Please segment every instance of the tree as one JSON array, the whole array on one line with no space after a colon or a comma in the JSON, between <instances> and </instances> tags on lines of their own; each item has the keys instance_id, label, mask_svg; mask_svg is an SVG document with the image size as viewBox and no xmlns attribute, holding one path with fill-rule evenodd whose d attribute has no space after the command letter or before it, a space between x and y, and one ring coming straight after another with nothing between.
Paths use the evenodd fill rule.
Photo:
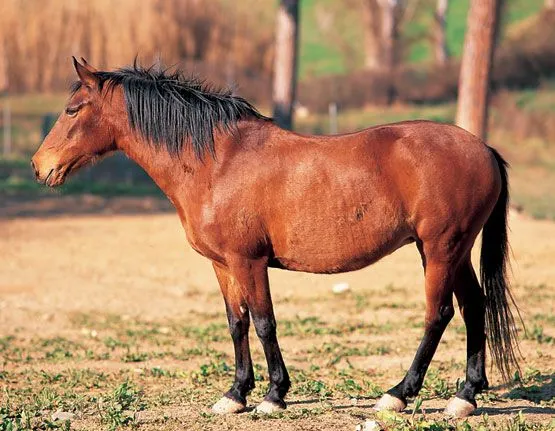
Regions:
<instances>
[{"instance_id":1,"label":"tree","mask_svg":"<svg viewBox=\"0 0 555 431\"><path fill-rule=\"evenodd\" d=\"M501 0L472 0L467 20L467 28L463 53L458 93L458 100L456 124L479 137L485 138L487 127L490 78L501 4Z\"/></svg>"},{"instance_id":2,"label":"tree","mask_svg":"<svg viewBox=\"0 0 555 431\"><path fill-rule=\"evenodd\" d=\"M291 129L293 120L293 105L295 99L297 76L298 31L299 13L298 0L281 0L278 8L276 30L276 41L274 65L273 98L273 115L276 122L280 127Z\"/></svg>"},{"instance_id":3,"label":"tree","mask_svg":"<svg viewBox=\"0 0 555 431\"><path fill-rule=\"evenodd\" d=\"M434 51L436 64L442 66L446 64L448 59L448 52L446 38L446 16L449 4L449 0L437 0L437 3L435 17L435 31L434 37L435 47Z\"/></svg>"},{"instance_id":4,"label":"tree","mask_svg":"<svg viewBox=\"0 0 555 431\"><path fill-rule=\"evenodd\" d=\"M390 83L387 89L387 96L389 105L394 101L396 91L393 83L393 79L399 60L399 28L404 9L405 0L363 0L363 11L362 15L364 24L365 32L364 44L365 46L365 68L379 72L386 73L390 78Z\"/></svg>"},{"instance_id":5,"label":"tree","mask_svg":"<svg viewBox=\"0 0 555 431\"><path fill-rule=\"evenodd\" d=\"M365 68L372 70L376 70L380 68L381 64L381 58L380 31L381 25L380 20L379 7L376 0L363 0L362 16L364 28L364 62Z\"/></svg>"},{"instance_id":6,"label":"tree","mask_svg":"<svg viewBox=\"0 0 555 431\"><path fill-rule=\"evenodd\" d=\"M0 33L0 95L8 90L8 62L7 51L5 47L4 35Z\"/></svg>"}]
</instances>

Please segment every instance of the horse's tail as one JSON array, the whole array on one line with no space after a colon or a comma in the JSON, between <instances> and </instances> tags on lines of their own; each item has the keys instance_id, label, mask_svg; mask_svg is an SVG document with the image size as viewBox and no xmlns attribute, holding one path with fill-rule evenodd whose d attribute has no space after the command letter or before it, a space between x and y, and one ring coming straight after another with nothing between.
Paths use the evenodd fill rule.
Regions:
<instances>
[{"instance_id":1,"label":"horse's tail","mask_svg":"<svg viewBox=\"0 0 555 431\"><path fill-rule=\"evenodd\" d=\"M518 309L509 289L507 274L509 247L507 233L507 223L509 196L508 186L507 163L496 150L490 148L498 164L502 182L501 192L493 210L483 228L480 265L481 282L486 298L486 332L491 355L504 380L509 382L513 370L520 371L516 356L520 354L517 333L514 318L510 308L509 300Z\"/></svg>"}]
</instances>

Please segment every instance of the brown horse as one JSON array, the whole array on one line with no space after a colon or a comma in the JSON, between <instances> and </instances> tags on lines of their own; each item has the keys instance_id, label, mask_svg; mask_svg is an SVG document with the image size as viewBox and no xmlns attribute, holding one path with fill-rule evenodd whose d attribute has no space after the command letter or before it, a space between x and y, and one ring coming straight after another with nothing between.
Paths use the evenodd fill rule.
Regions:
<instances>
[{"instance_id":1,"label":"brown horse","mask_svg":"<svg viewBox=\"0 0 555 431\"><path fill-rule=\"evenodd\" d=\"M424 264L426 301L425 332L408 373L376 404L376 409L404 410L408 399L417 395L441 337L454 312L453 299L455 295L467 329L467 366L465 383L447 407L447 414L465 417L476 408L475 395L486 388L485 347L487 337L494 361L506 378L515 366L516 332L509 304L510 296L506 279L508 194L506 164L496 151L471 134L455 126L425 121L412 121L374 127L356 133L334 136L305 136L281 129L243 99L211 88L178 74L134 67L110 72L96 70L73 59L79 77L66 108L32 160L37 179L51 187L61 185L69 174L109 152L122 151L144 168L175 206L192 248L211 260L224 297L235 354L235 380L229 391L212 407L217 414L245 410L246 397L255 384L248 335L251 317L265 353L270 375L269 391L257 410L264 413L283 409L290 382L278 343L267 271L269 267L316 273L337 273L361 269L406 244L415 242ZM482 227L481 285L475 274L469 254Z\"/></svg>"}]
</instances>

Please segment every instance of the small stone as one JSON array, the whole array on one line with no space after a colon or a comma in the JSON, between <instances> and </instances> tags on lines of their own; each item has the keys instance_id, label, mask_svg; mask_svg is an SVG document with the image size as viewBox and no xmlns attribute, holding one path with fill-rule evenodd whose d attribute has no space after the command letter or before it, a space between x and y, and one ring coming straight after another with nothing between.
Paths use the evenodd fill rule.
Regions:
<instances>
[{"instance_id":1,"label":"small stone","mask_svg":"<svg viewBox=\"0 0 555 431\"><path fill-rule=\"evenodd\" d=\"M49 322L53 321L54 317L54 314L52 313L46 313L42 315L42 319L45 321Z\"/></svg>"},{"instance_id":2,"label":"small stone","mask_svg":"<svg viewBox=\"0 0 555 431\"><path fill-rule=\"evenodd\" d=\"M61 421L72 420L75 416L75 414L70 412L65 412L59 410L52 414L52 421L57 421L57 420Z\"/></svg>"},{"instance_id":3,"label":"small stone","mask_svg":"<svg viewBox=\"0 0 555 431\"><path fill-rule=\"evenodd\" d=\"M350 290L350 287L348 283L346 282L340 282L342 283L337 283L333 285L332 290L332 292L336 294L340 294L346 292Z\"/></svg>"}]
</instances>

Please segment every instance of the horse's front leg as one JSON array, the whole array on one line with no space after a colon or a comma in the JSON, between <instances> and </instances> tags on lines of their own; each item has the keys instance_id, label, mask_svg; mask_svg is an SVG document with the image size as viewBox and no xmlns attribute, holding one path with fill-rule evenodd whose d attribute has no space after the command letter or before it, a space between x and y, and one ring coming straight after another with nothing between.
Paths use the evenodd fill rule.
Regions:
<instances>
[{"instance_id":1,"label":"horse's front leg","mask_svg":"<svg viewBox=\"0 0 555 431\"><path fill-rule=\"evenodd\" d=\"M247 306L250 311L257 334L262 344L268 367L270 384L269 389L262 403L256 408L256 412L271 413L287 408L284 398L290 387L290 381L276 336L276 324L269 287L267 268L267 259L250 260L241 258L229 259L228 266L234 280L238 283Z\"/></svg>"},{"instance_id":2,"label":"horse's front leg","mask_svg":"<svg viewBox=\"0 0 555 431\"><path fill-rule=\"evenodd\" d=\"M249 324L249 310L239 285L229 270L214 263L214 269L219 282L226 306L226 310L231 336L234 344L235 358L235 379L230 389L212 408L213 412L218 414L235 413L241 412L245 409L247 402L246 397L250 391L254 388L254 376L248 338Z\"/></svg>"}]
</instances>

